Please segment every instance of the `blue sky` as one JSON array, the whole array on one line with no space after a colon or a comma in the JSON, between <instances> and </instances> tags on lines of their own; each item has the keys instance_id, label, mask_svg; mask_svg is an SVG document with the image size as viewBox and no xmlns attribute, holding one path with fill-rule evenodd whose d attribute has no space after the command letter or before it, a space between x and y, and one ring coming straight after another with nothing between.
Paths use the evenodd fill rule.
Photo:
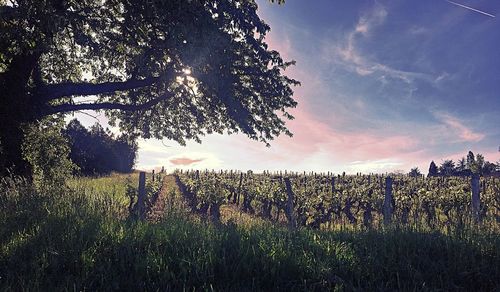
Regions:
<instances>
[{"instance_id":1,"label":"blue sky","mask_svg":"<svg viewBox=\"0 0 500 292\"><path fill-rule=\"evenodd\" d=\"M185 148L171 141L140 141L138 168L148 169L164 165L167 169L178 168L194 168L274 170L285 169L343 172L383 172L397 170L408 171L410 167L417 166L426 173L430 160L458 159L470 151L484 154L487 160L497 162L500 158L500 1L492 0L477 1L461 0L455 2L499 17L492 17L443 0L401 1L348 1L344 0L288 1L281 7L263 0L259 2L259 15L272 27L266 41L287 59L294 59L298 64L286 72L303 83L294 92L299 104L292 112L297 118L287 124L295 137L280 137L268 148L241 135L224 136L214 135L205 137L202 144L189 143ZM89 118L78 116L88 122Z\"/></svg>"}]
</instances>

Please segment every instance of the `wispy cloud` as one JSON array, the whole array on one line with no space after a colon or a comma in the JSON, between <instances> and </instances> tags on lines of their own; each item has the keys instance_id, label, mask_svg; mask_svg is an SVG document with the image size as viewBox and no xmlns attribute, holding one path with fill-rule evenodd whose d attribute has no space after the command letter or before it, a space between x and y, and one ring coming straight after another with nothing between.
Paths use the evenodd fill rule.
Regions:
<instances>
[{"instance_id":1,"label":"wispy cloud","mask_svg":"<svg viewBox=\"0 0 500 292\"><path fill-rule=\"evenodd\" d=\"M381 5L377 3L374 8L371 12L361 16L355 28L355 33L359 33L365 35L369 33L374 26L382 24L385 20L388 14L387 10Z\"/></svg>"},{"instance_id":2,"label":"wispy cloud","mask_svg":"<svg viewBox=\"0 0 500 292\"><path fill-rule=\"evenodd\" d=\"M345 35L344 40L341 40L339 45L328 43L325 53L325 57L328 61L338 63L348 70L356 73L361 76L366 76L374 74L378 74L382 80L387 80L387 78L397 79L411 85L415 79L421 79L431 81L432 79L429 75L424 73L401 70L368 58L361 53L357 45L358 41L364 38L369 38L375 28L383 24L388 14L387 10L381 4L376 4L372 10L360 17L355 27ZM416 90L414 88L410 90Z\"/></svg>"},{"instance_id":3,"label":"wispy cloud","mask_svg":"<svg viewBox=\"0 0 500 292\"><path fill-rule=\"evenodd\" d=\"M408 31L410 34L415 35L420 35L429 33L429 29L425 28L425 27L413 25Z\"/></svg>"},{"instance_id":4,"label":"wispy cloud","mask_svg":"<svg viewBox=\"0 0 500 292\"><path fill-rule=\"evenodd\" d=\"M452 131L454 135L458 136L457 142L479 142L485 138L485 134L477 132L475 132L468 127L464 125L464 123L457 118L447 113L443 112L434 112L434 116L443 123L446 127Z\"/></svg>"}]
</instances>

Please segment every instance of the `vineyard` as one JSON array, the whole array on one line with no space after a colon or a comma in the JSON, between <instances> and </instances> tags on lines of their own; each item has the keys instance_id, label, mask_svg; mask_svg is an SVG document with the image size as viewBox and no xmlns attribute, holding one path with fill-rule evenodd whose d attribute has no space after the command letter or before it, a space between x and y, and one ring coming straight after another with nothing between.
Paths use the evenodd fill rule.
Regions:
<instances>
[{"instance_id":1,"label":"vineyard","mask_svg":"<svg viewBox=\"0 0 500 292\"><path fill-rule=\"evenodd\" d=\"M0 181L0 291L90 291L109 290L132 291L392 291L446 291L453 290L476 291L496 291L500 285L500 239L498 229L498 179L482 178L479 182L480 207L476 217L472 215L475 206L471 201L471 178L414 178L403 176L336 176L325 174L262 174L231 172L218 173L189 171L172 175L136 173L93 178L72 178L67 185L38 190L28 180L12 177ZM388 192L392 195L393 201L387 201Z\"/></svg>"},{"instance_id":2,"label":"vineyard","mask_svg":"<svg viewBox=\"0 0 500 292\"><path fill-rule=\"evenodd\" d=\"M193 211L210 216L217 222L220 218L220 206L226 204L232 204L237 206L243 211L277 222L287 223L291 226L305 226L317 229L335 226L376 227L389 223L420 228L444 228L469 226L475 223L479 223L497 228L500 224L500 179L492 177L410 177L406 175L387 176L379 175L339 175L308 173L268 173L257 174L250 171L246 173L231 171L218 172L210 171L176 171L175 175L183 193ZM473 186L474 182L478 199L472 200Z\"/></svg>"}]
</instances>

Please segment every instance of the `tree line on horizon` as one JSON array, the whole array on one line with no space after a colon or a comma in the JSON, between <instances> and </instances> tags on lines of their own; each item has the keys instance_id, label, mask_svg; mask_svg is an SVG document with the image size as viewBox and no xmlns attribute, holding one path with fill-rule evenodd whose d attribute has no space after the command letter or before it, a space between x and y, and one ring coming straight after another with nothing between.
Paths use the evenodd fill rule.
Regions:
<instances>
[{"instance_id":1,"label":"tree line on horizon","mask_svg":"<svg viewBox=\"0 0 500 292\"><path fill-rule=\"evenodd\" d=\"M494 163L485 160L484 156L481 154L474 155L473 151L469 151L466 157L462 157L455 162L451 159L444 160L439 166L433 161L430 162L427 177L450 176L471 176L475 174L482 176L500 175L500 162ZM409 175L414 177L422 175L418 167L410 169Z\"/></svg>"}]
</instances>

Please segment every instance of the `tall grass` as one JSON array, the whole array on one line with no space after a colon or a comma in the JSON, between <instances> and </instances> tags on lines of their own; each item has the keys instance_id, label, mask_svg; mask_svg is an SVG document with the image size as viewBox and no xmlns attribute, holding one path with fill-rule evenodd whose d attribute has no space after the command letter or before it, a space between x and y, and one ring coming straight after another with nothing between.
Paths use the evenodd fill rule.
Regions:
<instances>
[{"instance_id":1,"label":"tall grass","mask_svg":"<svg viewBox=\"0 0 500 292\"><path fill-rule=\"evenodd\" d=\"M195 290L370 290L494 290L500 288L500 238L498 234L484 230L466 230L446 235L439 232L397 229L318 231L303 229L294 232L273 224L235 224L233 220L217 226L202 220L192 220L173 208L160 222L153 223L130 220L127 215L127 176L114 176L100 179L77 179L69 182L68 186L45 193L39 193L26 181L16 178L3 179L0 192L0 290Z\"/></svg>"}]
</instances>

